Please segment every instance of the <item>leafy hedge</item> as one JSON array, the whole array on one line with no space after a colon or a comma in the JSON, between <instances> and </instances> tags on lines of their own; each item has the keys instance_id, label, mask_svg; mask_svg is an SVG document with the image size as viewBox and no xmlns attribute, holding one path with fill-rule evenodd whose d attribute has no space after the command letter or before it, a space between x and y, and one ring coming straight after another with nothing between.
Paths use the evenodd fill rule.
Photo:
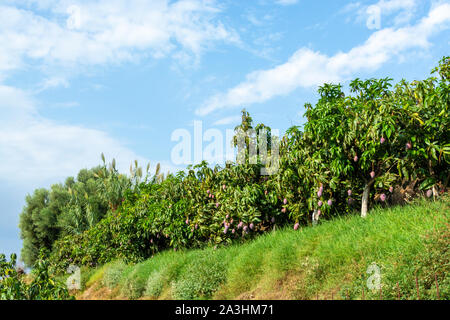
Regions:
<instances>
[{"instance_id":1,"label":"leafy hedge","mask_svg":"<svg viewBox=\"0 0 450 320\"><path fill-rule=\"evenodd\" d=\"M188 247L198 247L208 244L230 243L235 239L245 239L272 228L275 224L283 224L288 220L279 209L283 200L277 194L271 183L259 175L260 165L232 166L221 170L208 168L205 162L193 168L186 176L182 172L175 176L170 176L162 182L150 184L143 183L137 192L128 192L119 210L104 219L92 228L79 236L69 236L57 241L51 260L58 263L61 268L65 268L70 263L89 265L101 264L120 257L127 261L139 261L148 257L160 250L171 248L175 250Z\"/></svg>"},{"instance_id":2,"label":"leafy hedge","mask_svg":"<svg viewBox=\"0 0 450 320\"><path fill-rule=\"evenodd\" d=\"M261 159L255 164L250 164L248 155L244 164L228 164L224 167L209 168L205 162L163 179L146 179L123 192L123 201L98 223L82 233L62 237L54 243L51 260L56 269L63 270L70 263L89 265L101 264L119 258L129 261L140 261L159 251L167 249L177 250L208 245L228 244L233 241L247 239L281 225L290 224L296 229L302 224L315 222L321 217L326 218L359 210L364 218L375 201L385 205L400 201L420 191L430 197L436 197L445 192L449 180L450 140L448 108L450 104L449 79L449 58L445 57L434 71L439 76L410 83L403 81L391 89L391 79L354 80L350 85L352 95L346 96L339 85L326 84L319 89L320 98L316 106L306 105L306 123L303 128L291 127L280 141L279 171L269 176L261 175ZM244 110L241 124L235 131L250 132L253 126L251 117ZM278 141L278 137L270 137L271 147ZM271 130L262 123L255 128ZM251 138L245 140L247 147Z\"/></svg>"}]
</instances>

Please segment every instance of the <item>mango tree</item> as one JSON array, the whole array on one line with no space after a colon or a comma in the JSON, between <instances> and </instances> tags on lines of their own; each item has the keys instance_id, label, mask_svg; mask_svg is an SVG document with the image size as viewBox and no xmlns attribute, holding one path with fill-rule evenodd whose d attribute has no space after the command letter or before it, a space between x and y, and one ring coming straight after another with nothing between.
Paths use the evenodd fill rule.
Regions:
<instances>
[{"instance_id":1,"label":"mango tree","mask_svg":"<svg viewBox=\"0 0 450 320\"><path fill-rule=\"evenodd\" d=\"M320 98L316 106L306 105L306 114L307 122L302 133L292 128L288 131L288 141L284 144L290 151L284 153L282 160L286 162L298 162L296 179L311 191L302 191L309 203L309 210L314 209L319 212L332 211L330 206L323 206L324 202L351 202L355 196L361 196L361 217L367 216L373 186L377 190L376 199L385 202L387 189L392 192L394 186L404 180L421 180L423 189L444 180L448 181L449 132L448 117L449 94L448 75L448 58L444 58L437 70L441 78L436 86L437 78L431 78L424 81L415 81L410 85L403 81L393 91L389 90L391 79L371 79L364 81L357 79L350 83L351 96L345 96L340 85L326 84L319 88ZM280 174L286 176L293 168L286 168Z\"/></svg>"}]
</instances>

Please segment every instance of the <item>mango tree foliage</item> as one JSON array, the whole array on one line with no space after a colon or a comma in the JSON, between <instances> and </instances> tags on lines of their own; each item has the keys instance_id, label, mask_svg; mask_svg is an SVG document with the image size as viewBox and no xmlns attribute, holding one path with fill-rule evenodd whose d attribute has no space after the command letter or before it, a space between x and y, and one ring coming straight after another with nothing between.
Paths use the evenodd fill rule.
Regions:
<instances>
[{"instance_id":1,"label":"mango tree foliage","mask_svg":"<svg viewBox=\"0 0 450 320\"><path fill-rule=\"evenodd\" d=\"M16 266L17 257L15 253L10 256L10 261L7 261L4 254L0 254L0 300L53 300L74 299L70 295L65 285L65 284L59 282L49 274L49 262L45 260L43 255L40 255L33 268L30 280L26 280L24 272Z\"/></svg>"},{"instance_id":2,"label":"mango tree foliage","mask_svg":"<svg viewBox=\"0 0 450 320\"><path fill-rule=\"evenodd\" d=\"M279 182L287 196L294 199L289 209L297 220L303 215L315 210L321 213L345 212L347 204L357 200L361 202L361 214L364 218L368 213L369 203L373 198L385 201L387 194L404 181L419 180L423 190L431 188L437 194L436 187L438 182L448 183L449 139L448 107L449 103L448 58L444 58L436 72L440 73L440 79L433 78L408 84L405 80L400 83L391 91L391 79L371 79L364 81L357 79L351 82L350 87L351 96L346 96L339 85L326 84L319 89L320 98L316 106L306 105L306 122L303 133L298 127L290 128L283 142L282 169L279 174Z\"/></svg>"},{"instance_id":3,"label":"mango tree foliage","mask_svg":"<svg viewBox=\"0 0 450 320\"><path fill-rule=\"evenodd\" d=\"M144 173L136 162L130 169L130 177L119 173L114 161L108 167L103 157L103 165L90 173L84 171L83 178L67 182L65 205L52 207L48 203L49 193L44 190L39 191L26 208L23 231L29 233L35 248L46 246L52 249L50 260L56 270L63 271L70 263L93 266L119 258L129 261L141 261L162 250L176 250L206 246L226 245L245 240L287 224L298 230L300 224L305 225L342 214L358 212L365 217L374 203L391 204L395 193L412 183L419 187L415 192L425 192L430 198L446 191L449 178L450 140L448 115L449 99L449 58L444 58L434 72L435 77L410 83L403 81L394 86L389 78L351 81L347 96L340 85L326 84L319 88L319 99L315 105L306 104L306 124L302 127L290 127L282 139L272 135L271 129L263 124L254 125L249 113L243 109L241 124L236 127L233 143L238 146L240 142L248 149L261 143L260 130L268 131L268 155L272 162L275 157L279 141L280 158L275 167L279 170L268 176L263 174L264 158L258 155L254 159L247 153L241 154L240 161L226 163L225 167L209 167L205 161L174 174L162 175L158 166L154 174ZM49 237L47 230L54 227L55 216L58 222L55 236ZM47 215L43 215L50 206L55 212ZM76 220L63 220L66 215Z\"/></svg>"}]
</instances>

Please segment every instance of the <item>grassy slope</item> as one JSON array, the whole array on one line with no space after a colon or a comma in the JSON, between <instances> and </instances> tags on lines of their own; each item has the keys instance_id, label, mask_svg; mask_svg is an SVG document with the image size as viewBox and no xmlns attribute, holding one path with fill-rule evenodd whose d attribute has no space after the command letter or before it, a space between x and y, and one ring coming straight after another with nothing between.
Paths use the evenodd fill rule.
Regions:
<instances>
[{"instance_id":1,"label":"grassy slope","mask_svg":"<svg viewBox=\"0 0 450 320\"><path fill-rule=\"evenodd\" d=\"M399 283L401 298L409 299L417 297L414 272L418 271L421 298L436 298L436 289L430 285L430 272L438 271L438 280L440 284L441 298L449 294L448 233L441 237L443 241L435 251L430 251L424 236L440 229L447 233L450 219L448 196L439 202L418 201L413 205L384 209L378 208L371 211L367 220L355 215L324 222L315 227L306 227L298 231L283 229L269 233L245 244L223 247L217 249L189 250L178 252L167 251L137 265L126 265L119 261L104 266L87 274L87 290L78 298L107 298L200 299L210 298L217 299L344 299L361 299L363 286L370 274L366 273L367 268L373 261L382 269L382 298L397 298L398 292L396 284ZM365 298L379 298L379 291L368 292L365 286Z\"/></svg>"}]
</instances>

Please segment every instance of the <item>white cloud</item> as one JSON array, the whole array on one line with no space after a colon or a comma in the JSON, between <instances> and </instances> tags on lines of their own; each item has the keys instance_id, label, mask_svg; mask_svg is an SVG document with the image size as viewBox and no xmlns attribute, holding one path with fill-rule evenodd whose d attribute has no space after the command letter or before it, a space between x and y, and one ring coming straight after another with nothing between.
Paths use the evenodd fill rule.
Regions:
<instances>
[{"instance_id":1,"label":"white cloud","mask_svg":"<svg viewBox=\"0 0 450 320\"><path fill-rule=\"evenodd\" d=\"M247 15L246 16L247 20L252 24L256 26L261 26L263 25L263 21L259 19L252 13L251 13Z\"/></svg>"},{"instance_id":2,"label":"white cloud","mask_svg":"<svg viewBox=\"0 0 450 320\"><path fill-rule=\"evenodd\" d=\"M45 79L38 84L36 90L35 88L35 93L38 93L46 90L51 88L60 87L68 88L69 87L69 83L67 79L60 77L51 77Z\"/></svg>"},{"instance_id":3,"label":"white cloud","mask_svg":"<svg viewBox=\"0 0 450 320\"><path fill-rule=\"evenodd\" d=\"M13 182L50 181L74 174L81 168L100 164L100 153L104 152L108 159L115 157L122 170L126 173L130 163L137 158L142 164L147 160L129 149L122 143L100 130L73 125L59 123L42 117L39 113L32 95L51 88L60 86L69 87L66 74L70 74L70 68L79 69L87 66L117 63L148 56L158 57L189 55L197 59L214 41L237 42L239 38L234 31L224 26L216 17L221 8L212 0L182 0L178 1L158 0L147 1L103 0L88 1L76 0L17 1L5 0L0 5L0 157L0 180ZM27 92L1 83L10 71L29 68L35 66L48 75L37 84L33 92ZM162 170L174 172L180 169L168 163L162 163ZM77 102L70 101L56 104L56 108L77 106ZM74 24L67 23L74 11L80 14L78 22ZM77 10L67 10L72 6L76 6Z\"/></svg>"},{"instance_id":4,"label":"white cloud","mask_svg":"<svg viewBox=\"0 0 450 320\"><path fill-rule=\"evenodd\" d=\"M393 11L401 9L411 9L417 6L417 0L379 0L375 5L380 7L384 12L390 13Z\"/></svg>"},{"instance_id":5,"label":"white cloud","mask_svg":"<svg viewBox=\"0 0 450 320\"><path fill-rule=\"evenodd\" d=\"M357 2L349 3L341 12L351 12L356 11L357 16L356 20L359 22L366 22L369 17L373 12L373 7L380 13L381 17L385 17L393 15L393 21L394 25L398 25L409 22L414 15L418 4L418 0L381 0L371 5L362 5L361 2ZM385 24L384 18L380 23Z\"/></svg>"},{"instance_id":6,"label":"white cloud","mask_svg":"<svg viewBox=\"0 0 450 320\"><path fill-rule=\"evenodd\" d=\"M69 1L64 0L44 1L28 0L20 8L10 5L18 2L7 1L5 5L0 5L0 73L20 68L35 61L42 62L46 65L59 65L76 67L90 65L122 62L148 56L159 58L169 56L178 56L182 53L198 58L204 50L217 41L235 43L239 43L239 37L234 30L227 27L216 18L221 8L212 0L182 0L174 2L166 0L138 1L108 0L83 1L79 0ZM74 7L78 10L67 10Z\"/></svg>"},{"instance_id":7,"label":"white cloud","mask_svg":"<svg viewBox=\"0 0 450 320\"><path fill-rule=\"evenodd\" d=\"M301 48L291 56L287 62L268 70L255 71L247 75L245 81L223 93L211 97L200 107L196 111L196 115L205 115L219 109L242 106L264 102L276 96L285 95L300 87L311 87L323 84L325 82L337 82L347 79L359 71L375 71L395 56L414 48L427 49L430 45L428 39L431 35L448 28L450 20L450 3L438 5L431 9L428 15L415 25L401 28L385 28L374 33L367 39L365 43L346 52L340 52L331 57L307 48Z\"/></svg>"},{"instance_id":8,"label":"white cloud","mask_svg":"<svg viewBox=\"0 0 450 320\"><path fill-rule=\"evenodd\" d=\"M298 3L298 0L278 0L274 2L278 3L276 4L285 5L292 5Z\"/></svg>"},{"instance_id":9,"label":"white cloud","mask_svg":"<svg viewBox=\"0 0 450 320\"><path fill-rule=\"evenodd\" d=\"M231 117L226 117L218 120L213 123L213 125L227 125L235 123L239 123L241 121L241 117L239 116L229 116Z\"/></svg>"},{"instance_id":10,"label":"white cloud","mask_svg":"<svg viewBox=\"0 0 450 320\"><path fill-rule=\"evenodd\" d=\"M103 131L72 125L63 125L44 118L39 115L34 106L34 101L26 92L12 87L0 85L0 132L0 180L18 183L42 183L50 181L57 182L69 175L74 175L82 168L88 168L101 164L100 153L103 152L108 159L116 158L119 168L122 172L127 173L130 164L136 159L143 165L147 163L146 159L138 155ZM169 170L173 173L177 168L163 162L162 167L163 171ZM157 162L152 162L153 169Z\"/></svg>"}]
</instances>

